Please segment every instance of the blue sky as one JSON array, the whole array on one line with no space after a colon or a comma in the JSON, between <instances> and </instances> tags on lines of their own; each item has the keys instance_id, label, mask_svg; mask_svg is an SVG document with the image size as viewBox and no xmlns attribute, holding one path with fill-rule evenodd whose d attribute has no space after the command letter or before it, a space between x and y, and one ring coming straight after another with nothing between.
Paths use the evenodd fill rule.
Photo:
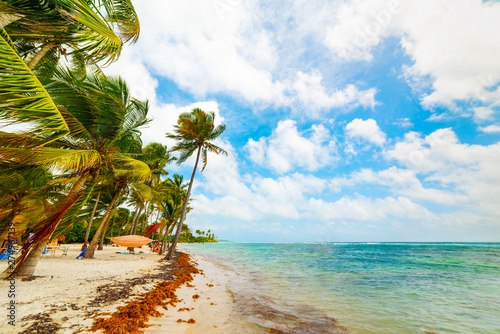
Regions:
<instances>
[{"instance_id":1,"label":"blue sky","mask_svg":"<svg viewBox=\"0 0 500 334\"><path fill-rule=\"evenodd\" d=\"M197 107L214 112L227 129L218 143L229 152L229 157L209 156L208 168L196 177L192 207L186 222L194 229L213 230L220 239L239 241L296 241L319 242L352 241L500 241L500 141L500 68L499 3L468 0L432 1L384 1L378 0L273 2L228 0L186 1L150 1L133 1L141 21L141 36L137 44L125 48L119 61L106 68L106 73L122 75L130 85L134 96L151 101L152 122L143 132L144 143L155 141L174 146L163 134L171 132L179 114ZM190 176L193 161L188 160L183 166L171 166L172 171Z\"/></svg>"}]
</instances>

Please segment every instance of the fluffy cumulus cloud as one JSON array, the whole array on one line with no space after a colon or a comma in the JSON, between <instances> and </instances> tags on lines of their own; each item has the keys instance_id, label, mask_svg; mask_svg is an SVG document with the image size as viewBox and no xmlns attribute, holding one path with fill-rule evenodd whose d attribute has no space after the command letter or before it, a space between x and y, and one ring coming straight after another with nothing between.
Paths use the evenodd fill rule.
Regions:
<instances>
[{"instance_id":1,"label":"fluffy cumulus cloud","mask_svg":"<svg viewBox=\"0 0 500 334\"><path fill-rule=\"evenodd\" d=\"M251 138L245 147L248 151L250 160L260 165L273 170L278 173L285 173L298 168L310 171L314 171L332 163L335 161L335 155L336 145L335 139L327 128L322 125L313 125L307 138L304 133L299 132L295 121L289 120L284 120L279 122L276 128L270 137L263 137L256 141Z\"/></svg>"},{"instance_id":2,"label":"fluffy cumulus cloud","mask_svg":"<svg viewBox=\"0 0 500 334\"><path fill-rule=\"evenodd\" d=\"M375 99L376 89L372 88L367 90L360 90L355 86L351 84L342 90L338 90L328 93L325 89L321 82L323 78L320 72L316 70L310 73L298 72L296 80L293 84L292 88L293 96L295 96L295 101L310 108L315 107L318 109L325 109L336 108L344 106L356 107L357 106L362 106L366 108L374 108L376 103Z\"/></svg>"},{"instance_id":3,"label":"fluffy cumulus cloud","mask_svg":"<svg viewBox=\"0 0 500 334\"><path fill-rule=\"evenodd\" d=\"M381 40L391 32L395 31L394 26L394 16L399 14L401 7L400 1L374 0L356 0L347 2L340 6L337 12L337 19L336 24L326 28L326 34L324 42L335 56L341 59L348 60L363 60L368 61L373 59L371 52L372 48L380 43Z\"/></svg>"},{"instance_id":4,"label":"fluffy cumulus cloud","mask_svg":"<svg viewBox=\"0 0 500 334\"><path fill-rule=\"evenodd\" d=\"M386 135L380 128L375 120L371 119L364 120L357 118L348 123L345 127L345 131L346 135L349 139L361 139L367 142L374 144L378 146L383 146L386 142Z\"/></svg>"},{"instance_id":5,"label":"fluffy cumulus cloud","mask_svg":"<svg viewBox=\"0 0 500 334\"><path fill-rule=\"evenodd\" d=\"M347 177L334 178L330 180L329 185L333 191L339 192L343 189L360 185L373 184L381 185L388 192L419 202L429 202L450 205L456 205L467 202L468 198L466 194L460 192L456 192L455 189L439 189L430 187L426 188L418 177L416 172L408 169L403 169L393 166L389 168L378 172L366 168L353 172Z\"/></svg>"},{"instance_id":6,"label":"fluffy cumulus cloud","mask_svg":"<svg viewBox=\"0 0 500 334\"><path fill-rule=\"evenodd\" d=\"M497 60L500 49L500 35L496 33L500 28L500 3L492 1L470 0L447 0L438 2L431 0L418 1L404 0L355 0L342 4L337 13L337 20L327 28L324 43L338 59L372 61L372 50L390 35L400 38L403 47L414 63L404 69L409 82L418 88L427 88L430 92L423 95L422 103L426 106L441 105L452 106L458 101L475 100L488 106L500 104L500 90L494 89L500 80L500 64Z\"/></svg>"},{"instance_id":7,"label":"fluffy cumulus cloud","mask_svg":"<svg viewBox=\"0 0 500 334\"><path fill-rule=\"evenodd\" d=\"M500 125L493 124L485 127L479 127L479 128L482 132L489 133L500 133Z\"/></svg>"},{"instance_id":8,"label":"fluffy cumulus cloud","mask_svg":"<svg viewBox=\"0 0 500 334\"><path fill-rule=\"evenodd\" d=\"M129 47L117 63L111 66L114 72L124 73L134 81L139 97L150 96L150 90L157 84L149 79L154 71L155 76L169 79L201 100L214 93L226 93L253 104L267 106L307 107L313 110L312 116L318 116L318 112L343 107L352 108L358 106L371 109L375 104L375 88L361 89L354 83L339 82L334 79L323 79L323 72L304 65L289 55L305 53L299 46L310 33L321 34L318 29L305 33L303 24L290 28L294 31L281 34L278 27L286 26L286 22L305 20L315 16L302 16L294 11L281 11L277 17L256 1L214 1L198 2L194 1L170 2L152 0L135 4L141 23L141 37L136 45ZM262 16L269 18L272 14L277 26L271 26ZM316 6L307 6L310 13L321 9ZM292 54L288 48L295 48Z\"/></svg>"},{"instance_id":9,"label":"fluffy cumulus cloud","mask_svg":"<svg viewBox=\"0 0 500 334\"><path fill-rule=\"evenodd\" d=\"M460 200L462 195L467 196L466 205L462 206L460 210L469 210L480 216L500 218L500 213L498 209L498 198L500 198L500 176L496 171L500 161L500 144L493 144L488 146L463 144L459 142L455 133L450 129L440 129L425 137L415 132L408 132L403 139L385 151L385 155L388 159L396 161L412 173L422 175L426 181L454 191L457 196L454 200ZM447 198L444 193L440 193L443 199Z\"/></svg>"}]
</instances>

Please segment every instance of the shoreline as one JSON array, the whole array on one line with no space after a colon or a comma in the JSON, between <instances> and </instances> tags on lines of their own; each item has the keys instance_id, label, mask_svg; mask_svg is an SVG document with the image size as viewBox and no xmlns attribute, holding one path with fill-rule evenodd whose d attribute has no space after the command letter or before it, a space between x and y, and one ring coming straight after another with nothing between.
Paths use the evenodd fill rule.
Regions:
<instances>
[{"instance_id":1,"label":"shoreline","mask_svg":"<svg viewBox=\"0 0 500 334\"><path fill-rule=\"evenodd\" d=\"M16 326L9 325L7 314L9 281L0 281L0 308L4 310L0 325L0 332L5 334L84 333L141 333L150 334L171 333L291 333L295 330L307 330L312 333L346 333L343 328L338 326L333 318L314 316L310 321L286 311L278 304L255 290L244 292L233 288L247 278L182 246L178 247L177 258L171 261L159 261L164 257L157 254L143 254L135 255L121 254L126 248L108 246L96 253L96 260L75 260L80 251L81 244L69 245L67 256L61 257L62 251L54 257L42 258L35 273L37 278L30 281L16 280ZM311 309L306 308L300 310L306 318ZM1 270L8 265L3 261Z\"/></svg>"}]
</instances>

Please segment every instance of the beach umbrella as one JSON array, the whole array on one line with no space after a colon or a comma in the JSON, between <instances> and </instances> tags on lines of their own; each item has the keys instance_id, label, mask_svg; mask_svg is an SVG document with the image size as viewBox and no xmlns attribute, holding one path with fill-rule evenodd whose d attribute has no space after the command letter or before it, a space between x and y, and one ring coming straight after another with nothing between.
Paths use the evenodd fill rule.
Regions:
<instances>
[{"instance_id":1,"label":"beach umbrella","mask_svg":"<svg viewBox=\"0 0 500 334\"><path fill-rule=\"evenodd\" d=\"M130 247L139 247L149 243L153 241L152 239L142 236L136 235L127 235L125 236L120 236L111 238L111 241L116 244L121 246Z\"/></svg>"}]
</instances>

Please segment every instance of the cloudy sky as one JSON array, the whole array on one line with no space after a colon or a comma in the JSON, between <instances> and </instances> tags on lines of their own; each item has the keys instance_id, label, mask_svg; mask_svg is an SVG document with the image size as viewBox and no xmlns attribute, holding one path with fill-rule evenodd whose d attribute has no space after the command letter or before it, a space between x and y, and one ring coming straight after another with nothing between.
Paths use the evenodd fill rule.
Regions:
<instances>
[{"instance_id":1,"label":"cloudy sky","mask_svg":"<svg viewBox=\"0 0 500 334\"><path fill-rule=\"evenodd\" d=\"M124 76L137 98L150 100L152 123L143 130L144 144L155 141L174 146L163 134L171 132L179 113L198 107L214 112L227 129L218 143L229 152L229 157L209 156L208 168L195 179L193 209L186 221L194 229L213 230L220 239L239 241L297 241L320 242L349 241L500 241L500 3L496 1L464 0L428 0L414 1L360 0L346 1L326 0L254 1L227 0L183 1L149 0L134 2L141 21L141 35L137 44L125 48L119 61L107 68L105 72ZM182 167L172 166L171 170L189 177L194 161L187 161Z\"/></svg>"}]
</instances>

